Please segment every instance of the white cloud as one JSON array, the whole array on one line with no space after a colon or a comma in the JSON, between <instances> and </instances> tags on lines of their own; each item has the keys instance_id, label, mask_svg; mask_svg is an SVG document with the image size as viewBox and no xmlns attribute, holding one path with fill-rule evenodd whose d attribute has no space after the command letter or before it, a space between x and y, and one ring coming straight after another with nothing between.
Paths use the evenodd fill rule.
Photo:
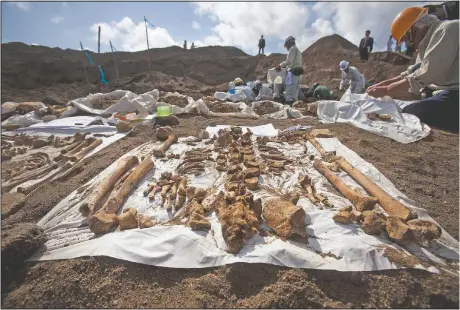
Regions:
<instances>
[{"instance_id":1,"label":"white cloud","mask_svg":"<svg viewBox=\"0 0 460 310\"><path fill-rule=\"evenodd\" d=\"M31 3L27 2L8 2L9 5L15 6L20 10L25 11L29 11L31 7Z\"/></svg>"},{"instance_id":2,"label":"white cloud","mask_svg":"<svg viewBox=\"0 0 460 310\"><path fill-rule=\"evenodd\" d=\"M35 43L33 43L29 45L33 46L39 46L39 44Z\"/></svg>"},{"instance_id":3,"label":"white cloud","mask_svg":"<svg viewBox=\"0 0 460 310\"><path fill-rule=\"evenodd\" d=\"M286 37L290 35L297 37L301 36L304 30L304 26L308 20L309 14L307 7L298 3L288 2L249 2L245 3L241 2L237 4L228 2L222 2L216 3L207 2L203 3L194 3L196 14L208 16L211 20L215 20L218 23L212 29L212 34L199 41L203 45L233 45L242 48L246 51L252 53L256 53L258 40L262 34L268 39L280 41L282 46L282 41Z\"/></svg>"},{"instance_id":4,"label":"white cloud","mask_svg":"<svg viewBox=\"0 0 460 310\"><path fill-rule=\"evenodd\" d=\"M113 21L109 23L96 23L89 28L93 35L93 39L97 42L98 32L98 26L101 26L101 44L110 45L110 40L117 50L132 51L146 50L147 48L145 29L145 25L143 21L135 23L129 17L125 17L118 22ZM148 32L150 48L157 48L166 47L174 45L180 45L180 43L175 42L166 29L159 27L154 27L156 28L149 27Z\"/></svg>"},{"instance_id":5,"label":"white cloud","mask_svg":"<svg viewBox=\"0 0 460 310\"><path fill-rule=\"evenodd\" d=\"M260 35L264 35L268 44L275 41L278 48L272 52L286 52L283 47L284 39L290 35L294 36L300 49L303 50L322 37L336 33L346 38L356 45L364 35L365 30L369 29L376 43L375 49L384 49L390 32L391 23L396 15L405 7L423 5L422 3L408 2L319 2L307 5L297 2L253 2L245 3L217 2L195 2L195 13L200 16L206 16L216 23L211 29L213 33L196 42L201 46L208 45L231 45L239 47L251 54L257 53L257 43Z\"/></svg>"},{"instance_id":6,"label":"white cloud","mask_svg":"<svg viewBox=\"0 0 460 310\"><path fill-rule=\"evenodd\" d=\"M64 18L61 16L56 16L50 19L51 21L52 22L56 24L58 24L62 22L63 20L64 22Z\"/></svg>"},{"instance_id":7,"label":"white cloud","mask_svg":"<svg viewBox=\"0 0 460 310\"><path fill-rule=\"evenodd\" d=\"M195 29L200 29L201 27L201 26L198 22L194 21L192 23L192 28Z\"/></svg>"}]
</instances>

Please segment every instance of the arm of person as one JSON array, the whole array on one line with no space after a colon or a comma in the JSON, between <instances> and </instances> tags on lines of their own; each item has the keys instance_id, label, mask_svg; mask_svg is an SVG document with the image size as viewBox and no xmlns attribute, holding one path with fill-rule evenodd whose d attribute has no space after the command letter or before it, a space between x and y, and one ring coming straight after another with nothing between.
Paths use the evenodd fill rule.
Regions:
<instances>
[{"instance_id":1,"label":"arm of person","mask_svg":"<svg viewBox=\"0 0 460 310\"><path fill-rule=\"evenodd\" d=\"M369 43L369 52L372 52L373 48L374 42L373 38L370 38Z\"/></svg>"},{"instance_id":2,"label":"arm of person","mask_svg":"<svg viewBox=\"0 0 460 310\"><path fill-rule=\"evenodd\" d=\"M347 75L342 72L340 85L339 88L341 90L345 89L343 88L349 85L350 83L350 79L348 79Z\"/></svg>"},{"instance_id":3,"label":"arm of person","mask_svg":"<svg viewBox=\"0 0 460 310\"><path fill-rule=\"evenodd\" d=\"M295 49L293 48L291 48L288 53L287 59L281 63L280 64L281 67L284 68L288 66L292 66L295 58Z\"/></svg>"},{"instance_id":4,"label":"arm of person","mask_svg":"<svg viewBox=\"0 0 460 310\"><path fill-rule=\"evenodd\" d=\"M426 51L423 59L419 68L414 72L405 77L410 85L411 92L415 93L419 93L421 89L432 84L436 84L438 79L444 75L448 70L457 56L458 58L458 43L459 31L458 24L452 23L443 27L439 27L433 34Z\"/></svg>"}]
</instances>

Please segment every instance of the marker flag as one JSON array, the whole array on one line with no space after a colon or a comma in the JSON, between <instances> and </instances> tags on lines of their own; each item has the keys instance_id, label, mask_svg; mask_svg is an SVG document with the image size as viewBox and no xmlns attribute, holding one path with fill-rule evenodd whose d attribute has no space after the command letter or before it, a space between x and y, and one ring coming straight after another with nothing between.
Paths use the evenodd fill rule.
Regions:
<instances>
[{"instance_id":1,"label":"marker flag","mask_svg":"<svg viewBox=\"0 0 460 310\"><path fill-rule=\"evenodd\" d=\"M150 25L154 28L156 27L152 24L144 17L144 21Z\"/></svg>"},{"instance_id":2,"label":"marker flag","mask_svg":"<svg viewBox=\"0 0 460 310\"><path fill-rule=\"evenodd\" d=\"M92 59L86 50L85 51L81 42L80 40L80 42L81 50L85 53L88 58L90 65L93 65L94 63Z\"/></svg>"},{"instance_id":3,"label":"marker flag","mask_svg":"<svg viewBox=\"0 0 460 310\"><path fill-rule=\"evenodd\" d=\"M101 76L101 83L106 84L104 85L108 85L108 83L105 79L105 76L102 69L100 65L99 66L98 65Z\"/></svg>"}]
</instances>

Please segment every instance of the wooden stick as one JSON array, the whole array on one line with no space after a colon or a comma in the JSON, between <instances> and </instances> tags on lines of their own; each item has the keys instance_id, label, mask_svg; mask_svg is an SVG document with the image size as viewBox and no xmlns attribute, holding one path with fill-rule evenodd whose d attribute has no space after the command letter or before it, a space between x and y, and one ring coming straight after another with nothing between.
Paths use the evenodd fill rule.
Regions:
<instances>
[{"instance_id":1,"label":"wooden stick","mask_svg":"<svg viewBox=\"0 0 460 310\"><path fill-rule=\"evenodd\" d=\"M112 55L115 68L117 77L118 80L119 78L119 74L116 61L115 58L114 52L114 48L111 42L112 41L108 41L110 42L111 49L112 51Z\"/></svg>"},{"instance_id":2,"label":"wooden stick","mask_svg":"<svg viewBox=\"0 0 460 310\"><path fill-rule=\"evenodd\" d=\"M105 177L97 186L92 192L85 202L80 206L79 210L82 215L86 217L94 214L98 209L102 201L106 196L112 189L118 179L125 173L135 166L139 161L136 156L127 156L119 161L114 171Z\"/></svg>"},{"instance_id":3,"label":"wooden stick","mask_svg":"<svg viewBox=\"0 0 460 310\"><path fill-rule=\"evenodd\" d=\"M323 163L319 160L315 160L314 165L313 163L314 168L330 181L351 203L355 206L357 210L361 212L365 210L369 210L373 208L377 202L377 199L373 197L367 197L362 195L356 191L353 190L347 185L338 177Z\"/></svg>"},{"instance_id":4,"label":"wooden stick","mask_svg":"<svg viewBox=\"0 0 460 310\"><path fill-rule=\"evenodd\" d=\"M380 206L391 216L399 217L404 220L412 219L417 217L417 214L415 212L411 212L408 208L392 197L377 185L370 179L354 167L348 162L344 158L340 157L337 160L341 169L345 171L360 185L371 195L378 199Z\"/></svg>"}]
</instances>

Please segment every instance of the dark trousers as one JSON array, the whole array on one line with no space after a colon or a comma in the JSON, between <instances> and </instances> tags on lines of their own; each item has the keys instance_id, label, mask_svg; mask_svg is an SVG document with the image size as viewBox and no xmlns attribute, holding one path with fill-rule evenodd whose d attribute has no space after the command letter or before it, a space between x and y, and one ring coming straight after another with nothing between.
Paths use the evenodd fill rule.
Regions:
<instances>
[{"instance_id":1,"label":"dark trousers","mask_svg":"<svg viewBox=\"0 0 460 310\"><path fill-rule=\"evenodd\" d=\"M264 53L264 47L259 47L259 51L258 54L265 54ZM261 52L262 50L262 53Z\"/></svg>"},{"instance_id":2,"label":"dark trousers","mask_svg":"<svg viewBox=\"0 0 460 310\"><path fill-rule=\"evenodd\" d=\"M412 57L413 53L413 48L411 47L407 47L406 50L406 55L410 57Z\"/></svg>"},{"instance_id":3,"label":"dark trousers","mask_svg":"<svg viewBox=\"0 0 460 310\"><path fill-rule=\"evenodd\" d=\"M412 114L418 117L423 123L450 131L457 132L459 131L459 90L445 90L431 97L409 105L404 108L401 112Z\"/></svg>"},{"instance_id":4,"label":"dark trousers","mask_svg":"<svg viewBox=\"0 0 460 310\"><path fill-rule=\"evenodd\" d=\"M368 54L368 49L366 48L360 48L359 51L361 59L362 60L368 60L369 52Z\"/></svg>"}]
</instances>

